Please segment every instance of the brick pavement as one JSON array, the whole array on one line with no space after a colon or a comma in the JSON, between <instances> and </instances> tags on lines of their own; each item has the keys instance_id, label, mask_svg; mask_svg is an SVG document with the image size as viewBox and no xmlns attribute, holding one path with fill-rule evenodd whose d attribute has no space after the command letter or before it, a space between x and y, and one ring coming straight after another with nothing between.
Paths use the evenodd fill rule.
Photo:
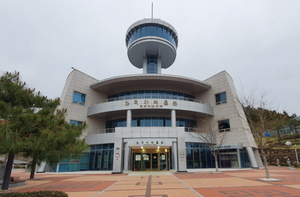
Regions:
<instances>
[{"instance_id":1,"label":"brick pavement","mask_svg":"<svg viewBox=\"0 0 300 197\"><path fill-rule=\"evenodd\" d=\"M256 180L265 177L265 171L261 169L225 171L221 174L214 174L210 172L196 172L176 173L166 172L162 173L152 172L124 174L48 174L36 174L35 179L26 181L26 185L10 188L6 191L0 191L0 193L34 191L49 190L64 191L71 197L150 197L197 197L201 196L208 197L245 197L249 196L266 197L300 197L300 170L294 170L284 167L270 167L271 178L281 179L281 182L267 182ZM17 176L23 179L28 179L29 172L14 171L12 176Z\"/></svg>"}]
</instances>

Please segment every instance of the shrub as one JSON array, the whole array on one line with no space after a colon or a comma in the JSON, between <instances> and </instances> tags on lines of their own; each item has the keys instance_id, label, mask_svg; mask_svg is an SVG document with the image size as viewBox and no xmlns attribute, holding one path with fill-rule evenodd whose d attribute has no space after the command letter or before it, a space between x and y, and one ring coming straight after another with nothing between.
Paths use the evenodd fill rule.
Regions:
<instances>
[{"instance_id":1,"label":"shrub","mask_svg":"<svg viewBox=\"0 0 300 197\"><path fill-rule=\"evenodd\" d=\"M300 164L294 164L295 169L296 168L300 168Z\"/></svg>"},{"instance_id":2,"label":"shrub","mask_svg":"<svg viewBox=\"0 0 300 197\"><path fill-rule=\"evenodd\" d=\"M19 192L15 193L10 193L0 194L0 197L68 197L68 196L65 192L57 191L38 191L34 192L29 192L17 193Z\"/></svg>"}]
</instances>

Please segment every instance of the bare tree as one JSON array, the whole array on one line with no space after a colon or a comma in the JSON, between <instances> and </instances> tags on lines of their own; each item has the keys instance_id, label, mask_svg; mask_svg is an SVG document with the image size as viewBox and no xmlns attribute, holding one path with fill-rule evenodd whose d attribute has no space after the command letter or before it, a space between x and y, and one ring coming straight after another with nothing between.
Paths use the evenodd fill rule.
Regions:
<instances>
[{"instance_id":1,"label":"bare tree","mask_svg":"<svg viewBox=\"0 0 300 197\"><path fill-rule=\"evenodd\" d=\"M219 126L213 117L206 117L199 120L201 121L201 125L203 125L202 129L195 129L195 137L193 134L193 136L206 143L210 150L212 155L214 156L215 161L216 173L222 173L219 171L218 164L218 156L221 148L226 142L226 138L227 134L226 129L223 129L219 130Z\"/></svg>"},{"instance_id":2,"label":"bare tree","mask_svg":"<svg viewBox=\"0 0 300 197\"><path fill-rule=\"evenodd\" d=\"M264 135L271 130L275 130L282 125L283 125L287 117L286 115L279 113L271 107L272 102L266 100L265 94L261 94L258 96L255 95L256 90L254 88L248 96L243 95L240 101L243 107L250 128L260 152L263 162L265 169L267 179L271 179L270 174L268 169L268 165L264 149L269 138Z\"/></svg>"}]
</instances>

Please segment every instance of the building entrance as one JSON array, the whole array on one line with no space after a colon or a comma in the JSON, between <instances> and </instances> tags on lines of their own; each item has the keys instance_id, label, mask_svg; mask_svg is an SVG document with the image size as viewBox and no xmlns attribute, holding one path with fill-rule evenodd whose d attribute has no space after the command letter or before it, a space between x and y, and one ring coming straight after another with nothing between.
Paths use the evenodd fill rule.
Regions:
<instances>
[{"instance_id":1,"label":"building entrance","mask_svg":"<svg viewBox=\"0 0 300 197\"><path fill-rule=\"evenodd\" d=\"M221 152L219 157L220 163L220 167L223 168L239 168L239 166L237 154L236 152Z\"/></svg>"},{"instance_id":2,"label":"building entrance","mask_svg":"<svg viewBox=\"0 0 300 197\"><path fill-rule=\"evenodd\" d=\"M169 149L160 150L160 149L155 150L151 149L147 150L148 149L144 149L140 150L132 150L132 170L135 171L156 171L169 170L169 157L170 157L169 153Z\"/></svg>"}]
</instances>

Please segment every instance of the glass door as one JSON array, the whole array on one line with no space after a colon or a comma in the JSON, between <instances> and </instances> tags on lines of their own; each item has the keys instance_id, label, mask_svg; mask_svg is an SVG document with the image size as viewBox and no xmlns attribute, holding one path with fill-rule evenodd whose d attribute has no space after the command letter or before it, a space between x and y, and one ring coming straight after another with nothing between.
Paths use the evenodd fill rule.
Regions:
<instances>
[{"instance_id":1,"label":"glass door","mask_svg":"<svg viewBox=\"0 0 300 197\"><path fill-rule=\"evenodd\" d=\"M167 170L168 169L167 166L167 153L160 153L160 169L158 170Z\"/></svg>"},{"instance_id":2,"label":"glass door","mask_svg":"<svg viewBox=\"0 0 300 197\"><path fill-rule=\"evenodd\" d=\"M133 162L134 167L134 171L141 171L141 153L135 153L133 158L134 160L134 164Z\"/></svg>"},{"instance_id":3,"label":"glass door","mask_svg":"<svg viewBox=\"0 0 300 197\"><path fill-rule=\"evenodd\" d=\"M145 171L150 170L151 170L151 160L150 162L151 154L149 153L142 153L142 166L141 170Z\"/></svg>"},{"instance_id":4,"label":"glass door","mask_svg":"<svg viewBox=\"0 0 300 197\"><path fill-rule=\"evenodd\" d=\"M169 170L169 156L168 152L162 152L160 153L133 153L132 162L131 161L133 171L152 171Z\"/></svg>"},{"instance_id":5,"label":"glass door","mask_svg":"<svg viewBox=\"0 0 300 197\"><path fill-rule=\"evenodd\" d=\"M159 160L158 153L152 153L152 170L156 171L159 170Z\"/></svg>"}]
</instances>

